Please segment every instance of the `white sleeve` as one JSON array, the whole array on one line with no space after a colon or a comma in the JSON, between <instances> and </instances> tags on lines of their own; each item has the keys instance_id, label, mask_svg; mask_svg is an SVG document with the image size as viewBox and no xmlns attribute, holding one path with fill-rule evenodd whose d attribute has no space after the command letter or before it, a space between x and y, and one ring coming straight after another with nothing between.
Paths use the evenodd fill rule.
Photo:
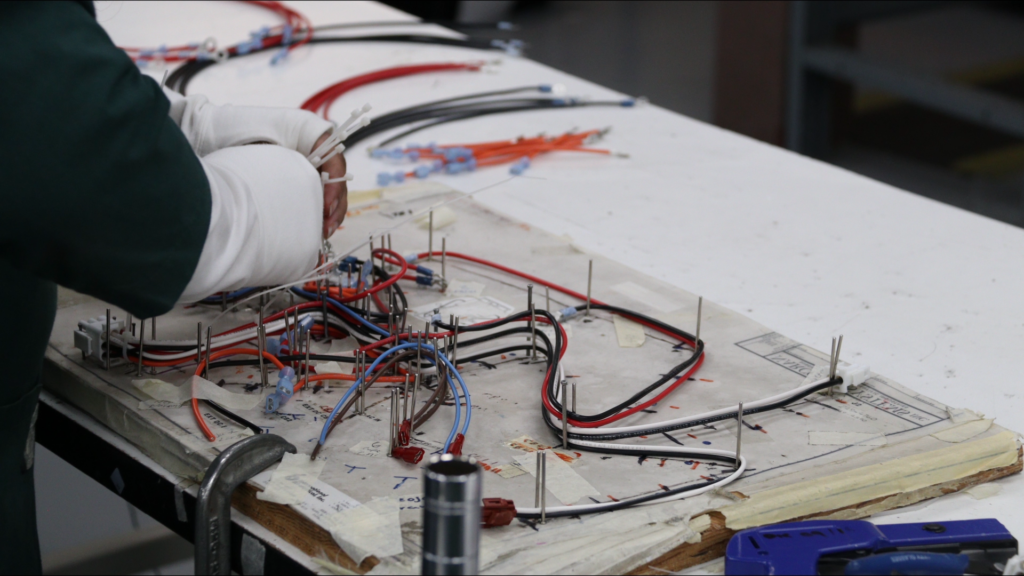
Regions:
<instances>
[{"instance_id":1,"label":"white sleeve","mask_svg":"<svg viewBox=\"0 0 1024 576\"><path fill-rule=\"evenodd\" d=\"M209 154L200 159L210 184L212 205L208 234L196 270L178 302L193 302L217 292L251 286L268 286L299 280L315 268L321 243L322 217L322 186L316 169L299 153L272 144L227 148Z\"/></svg>"},{"instance_id":2,"label":"white sleeve","mask_svg":"<svg viewBox=\"0 0 1024 576\"><path fill-rule=\"evenodd\" d=\"M276 144L308 156L318 138L334 127L333 123L321 118L309 111L284 108L222 105L218 106L210 103L204 96L198 95L183 96L164 87L164 93L171 102L169 116L181 129L197 155L201 157L227 147L256 143Z\"/></svg>"}]
</instances>

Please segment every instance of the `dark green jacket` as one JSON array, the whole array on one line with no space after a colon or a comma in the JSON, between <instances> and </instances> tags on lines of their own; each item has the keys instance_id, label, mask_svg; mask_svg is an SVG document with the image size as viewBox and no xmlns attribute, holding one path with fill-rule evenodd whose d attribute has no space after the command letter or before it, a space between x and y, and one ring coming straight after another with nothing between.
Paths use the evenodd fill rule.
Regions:
<instances>
[{"instance_id":1,"label":"dark green jacket","mask_svg":"<svg viewBox=\"0 0 1024 576\"><path fill-rule=\"evenodd\" d=\"M140 318L168 312L191 278L205 241L211 210L209 185L201 165L181 131L168 117L169 104L156 82L142 74L96 22L91 4L64 2L0 3L0 74L0 274L0 313L5 325L0 341L7 357L0 392L0 573L39 572L32 472L25 459L30 424L40 388L39 376L56 309L56 285L62 285L99 298Z\"/></svg>"}]
</instances>

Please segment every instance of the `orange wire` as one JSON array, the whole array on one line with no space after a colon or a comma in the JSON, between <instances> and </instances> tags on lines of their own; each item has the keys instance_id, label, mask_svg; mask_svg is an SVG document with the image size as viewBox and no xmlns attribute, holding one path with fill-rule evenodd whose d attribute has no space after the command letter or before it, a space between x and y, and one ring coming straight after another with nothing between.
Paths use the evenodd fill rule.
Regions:
<instances>
[{"instance_id":1,"label":"orange wire","mask_svg":"<svg viewBox=\"0 0 1024 576\"><path fill-rule=\"evenodd\" d=\"M216 440L216 437L209 428L203 419L200 413L197 399L193 397L192 402L192 410L197 422L207 439L212 442ZM259 351L245 348L235 348L220 351L210 354L209 361L236 354L259 355ZM284 365L275 356L263 351L263 356L274 364L279 369L283 369ZM206 365L207 360L203 360L197 367L195 375L200 375Z\"/></svg>"}]
</instances>

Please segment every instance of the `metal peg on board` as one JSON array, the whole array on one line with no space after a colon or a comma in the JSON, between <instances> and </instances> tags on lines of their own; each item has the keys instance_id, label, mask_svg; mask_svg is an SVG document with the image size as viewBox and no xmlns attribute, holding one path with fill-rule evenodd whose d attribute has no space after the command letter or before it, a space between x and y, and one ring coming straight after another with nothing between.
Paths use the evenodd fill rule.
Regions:
<instances>
[{"instance_id":1,"label":"metal peg on board","mask_svg":"<svg viewBox=\"0 0 1024 576\"><path fill-rule=\"evenodd\" d=\"M428 255L427 260L432 262L433 256L433 229L434 217L433 210L430 209L428 219Z\"/></svg>"},{"instance_id":2,"label":"metal peg on board","mask_svg":"<svg viewBox=\"0 0 1024 576\"><path fill-rule=\"evenodd\" d=\"M742 402L738 404L737 419L737 432L736 457L735 468L738 470L740 466L741 446L741 441L743 426L743 404Z\"/></svg>"},{"instance_id":3,"label":"metal peg on board","mask_svg":"<svg viewBox=\"0 0 1024 576\"><path fill-rule=\"evenodd\" d=\"M209 379L209 373L211 360L212 350L212 325L207 327L206 346L206 362L204 368L204 378Z\"/></svg>"},{"instance_id":4,"label":"metal peg on board","mask_svg":"<svg viewBox=\"0 0 1024 576\"><path fill-rule=\"evenodd\" d=\"M568 450L568 439L567 435L568 423L567 412L568 414L567 397L567 390L566 381L561 381L562 395L562 446L563 450Z\"/></svg>"},{"instance_id":5,"label":"metal peg on board","mask_svg":"<svg viewBox=\"0 0 1024 576\"><path fill-rule=\"evenodd\" d=\"M547 451L541 451L541 478L540 501L541 515L541 524L546 524L546 473Z\"/></svg>"},{"instance_id":6,"label":"metal peg on board","mask_svg":"<svg viewBox=\"0 0 1024 576\"><path fill-rule=\"evenodd\" d=\"M589 260L588 269L587 295L586 302L586 310L585 315L590 316L591 300L592 285L593 267L593 260Z\"/></svg>"}]
</instances>

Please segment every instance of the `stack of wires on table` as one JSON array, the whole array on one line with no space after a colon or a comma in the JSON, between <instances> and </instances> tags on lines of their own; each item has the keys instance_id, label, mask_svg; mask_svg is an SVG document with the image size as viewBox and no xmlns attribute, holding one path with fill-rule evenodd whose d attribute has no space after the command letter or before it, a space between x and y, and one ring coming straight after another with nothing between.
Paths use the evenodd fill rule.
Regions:
<instances>
[{"instance_id":1,"label":"stack of wires on table","mask_svg":"<svg viewBox=\"0 0 1024 576\"><path fill-rule=\"evenodd\" d=\"M591 130L583 132L569 132L560 136L546 137L542 135L531 138L522 137L508 140L471 144L439 145L432 143L425 146L414 144L392 149L377 148L371 149L371 156L382 160L415 162L424 161L429 162L407 170L378 173L377 182L380 186L402 183L407 177L423 179L435 173L457 174L463 172L472 172L481 167L511 164L509 172L513 175L520 175L528 168L536 157L554 152L572 152L624 156L610 150L585 147L600 139L608 130Z\"/></svg>"}]
</instances>

